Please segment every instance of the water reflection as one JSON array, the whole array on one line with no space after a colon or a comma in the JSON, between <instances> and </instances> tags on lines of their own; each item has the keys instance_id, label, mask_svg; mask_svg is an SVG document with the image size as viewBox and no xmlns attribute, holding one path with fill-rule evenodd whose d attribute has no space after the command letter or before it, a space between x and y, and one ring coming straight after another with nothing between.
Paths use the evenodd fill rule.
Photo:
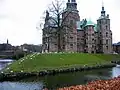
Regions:
<instances>
[{"instance_id":1,"label":"water reflection","mask_svg":"<svg viewBox=\"0 0 120 90\"><path fill-rule=\"evenodd\" d=\"M20 83L16 82L2 82L4 83L0 83L0 90L42 90L42 86L44 86L40 83L35 82L37 83L30 82L28 84L27 82L25 83L22 83L18 82Z\"/></svg>"},{"instance_id":2,"label":"water reflection","mask_svg":"<svg viewBox=\"0 0 120 90\"><path fill-rule=\"evenodd\" d=\"M3 67L6 65L2 63L0 63L0 71L2 68Z\"/></svg>"},{"instance_id":3,"label":"water reflection","mask_svg":"<svg viewBox=\"0 0 120 90\"><path fill-rule=\"evenodd\" d=\"M0 59L0 70L4 68L9 64L11 64L13 60L9 59Z\"/></svg>"},{"instance_id":4,"label":"water reflection","mask_svg":"<svg viewBox=\"0 0 120 90\"><path fill-rule=\"evenodd\" d=\"M112 68L112 77L118 77L120 74L120 67L116 67Z\"/></svg>"},{"instance_id":5,"label":"water reflection","mask_svg":"<svg viewBox=\"0 0 120 90\"><path fill-rule=\"evenodd\" d=\"M119 76L120 74L120 68L118 67L114 67L112 68L102 69L87 71L82 72L78 72L63 74L58 74L53 76L51 75L52 76L38 77L26 78L26 79L16 82L4 82L0 83L0 90L42 90L43 86L45 86L51 90L52 88L52 90L57 88L60 87L68 86L72 85L85 84L90 81L100 79L107 79ZM4 68L2 67L4 67L4 63L2 63L1 65L0 63L0 67Z\"/></svg>"}]
</instances>

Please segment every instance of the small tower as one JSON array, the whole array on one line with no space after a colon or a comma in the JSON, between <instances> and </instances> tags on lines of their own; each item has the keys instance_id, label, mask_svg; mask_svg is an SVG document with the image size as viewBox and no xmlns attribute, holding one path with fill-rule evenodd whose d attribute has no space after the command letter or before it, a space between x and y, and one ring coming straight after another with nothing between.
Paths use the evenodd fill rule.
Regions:
<instances>
[{"instance_id":1,"label":"small tower","mask_svg":"<svg viewBox=\"0 0 120 90\"><path fill-rule=\"evenodd\" d=\"M76 0L68 0L67 5L67 9L78 11L77 9L77 5Z\"/></svg>"},{"instance_id":2,"label":"small tower","mask_svg":"<svg viewBox=\"0 0 120 90\"><path fill-rule=\"evenodd\" d=\"M102 7L101 16L105 17L106 10L105 12L104 8L104 4L102 0Z\"/></svg>"},{"instance_id":3,"label":"small tower","mask_svg":"<svg viewBox=\"0 0 120 90\"><path fill-rule=\"evenodd\" d=\"M7 44L9 44L8 38L7 40Z\"/></svg>"},{"instance_id":4,"label":"small tower","mask_svg":"<svg viewBox=\"0 0 120 90\"><path fill-rule=\"evenodd\" d=\"M104 5L102 5L101 15L97 21L98 33L98 52L103 53L108 53L106 54L111 53L112 53L112 33L110 29L110 23L109 14L106 15L106 11L104 9Z\"/></svg>"},{"instance_id":5,"label":"small tower","mask_svg":"<svg viewBox=\"0 0 120 90\"><path fill-rule=\"evenodd\" d=\"M48 37L47 36L49 28L49 13L47 9L46 11L46 15L45 19L44 28L42 29L43 33L42 41L43 45L43 52L49 51L48 48Z\"/></svg>"},{"instance_id":6,"label":"small tower","mask_svg":"<svg viewBox=\"0 0 120 90\"><path fill-rule=\"evenodd\" d=\"M94 32L95 23L94 23L89 19L90 20L86 20L86 26L85 24L84 29L85 37L84 35L85 39L84 37L85 41L85 43L84 50L85 48L84 52L91 53L95 53L96 52L95 49L95 32L94 34L95 30Z\"/></svg>"}]
</instances>

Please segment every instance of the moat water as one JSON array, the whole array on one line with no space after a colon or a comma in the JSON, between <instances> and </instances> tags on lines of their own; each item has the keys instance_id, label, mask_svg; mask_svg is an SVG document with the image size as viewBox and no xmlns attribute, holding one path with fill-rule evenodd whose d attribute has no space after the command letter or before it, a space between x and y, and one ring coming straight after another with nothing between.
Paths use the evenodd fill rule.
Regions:
<instances>
[{"instance_id":1,"label":"moat water","mask_svg":"<svg viewBox=\"0 0 120 90\"><path fill-rule=\"evenodd\" d=\"M114 67L112 68L100 69L88 71L80 72L68 73L62 74L58 74L53 76L51 75L52 76L39 77L35 77L27 78L23 80L14 82L0 82L0 90L42 90L43 87L47 87L50 90L56 90L56 88L67 86L74 85L85 84L90 81L94 80L103 79L108 79L119 76L120 74L120 67ZM4 68L8 63L11 63L9 62L0 62L0 69Z\"/></svg>"}]
</instances>

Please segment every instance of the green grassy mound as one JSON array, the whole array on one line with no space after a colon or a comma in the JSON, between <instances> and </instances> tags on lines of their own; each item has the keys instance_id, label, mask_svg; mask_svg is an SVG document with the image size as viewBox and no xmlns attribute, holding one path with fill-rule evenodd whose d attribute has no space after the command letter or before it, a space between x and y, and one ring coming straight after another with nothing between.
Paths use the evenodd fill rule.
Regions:
<instances>
[{"instance_id":1,"label":"green grassy mound","mask_svg":"<svg viewBox=\"0 0 120 90\"><path fill-rule=\"evenodd\" d=\"M62 53L54 54L56 53L52 54L54 53L48 54L43 54L38 53L34 54L28 55L26 57L19 59L21 60L16 61L10 65L5 69L4 68L4 72L11 72L9 71L18 72L22 72L20 71L27 72L32 72L36 71L35 72L43 70L54 69L66 68L70 67L81 66L85 65L92 66L98 64L103 64L110 63L111 60L114 60L120 58L120 56L118 55L98 54L93 54L77 53Z\"/></svg>"}]
</instances>

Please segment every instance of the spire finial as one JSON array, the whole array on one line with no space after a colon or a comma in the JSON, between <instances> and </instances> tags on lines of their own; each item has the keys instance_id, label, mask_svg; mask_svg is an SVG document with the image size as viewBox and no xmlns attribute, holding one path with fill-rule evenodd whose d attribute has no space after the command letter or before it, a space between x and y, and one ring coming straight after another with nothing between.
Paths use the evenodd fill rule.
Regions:
<instances>
[{"instance_id":1,"label":"spire finial","mask_svg":"<svg viewBox=\"0 0 120 90\"><path fill-rule=\"evenodd\" d=\"M7 38L7 40L7 45L9 42Z\"/></svg>"},{"instance_id":2,"label":"spire finial","mask_svg":"<svg viewBox=\"0 0 120 90\"><path fill-rule=\"evenodd\" d=\"M105 16L105 13L103 0L102 1L102 7L101 16Z\"/></svg>"},{"instance_id":3,"label":"spire finial","mask_svg":"<svg viewBox=\"0 0 120 90\"><path fill-rule=\"evenodd\" d=\"M104 7L104 3L103 0L102 1L102 7Z\"/></svg>"},{"instance_id":4,"label":"spire finial","mask_svg":"<svg viewBox=\"0 0 120 90\"><path fill-rule=\"evenodd\" d=\"M104 4L103 0L102 1L102 11L104 11Z\"/></svg>"}]
</instances>

